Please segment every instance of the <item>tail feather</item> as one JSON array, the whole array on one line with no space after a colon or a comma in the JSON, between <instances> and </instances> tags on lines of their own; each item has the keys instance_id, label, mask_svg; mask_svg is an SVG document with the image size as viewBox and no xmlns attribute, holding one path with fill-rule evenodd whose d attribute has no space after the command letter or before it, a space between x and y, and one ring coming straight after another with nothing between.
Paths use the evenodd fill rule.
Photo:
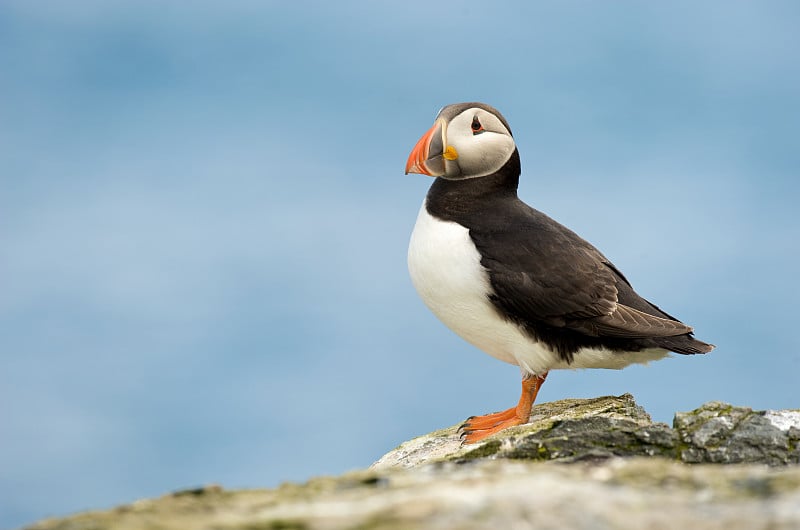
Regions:
<instances>
[{"instance_id":1,"label":"tail feather","mask_svg":"<svg viewBox=\"0 0 800 530\"><path fill-rule=\"evenodd\" d=\"M714 349L715 345L703 342L692 337L690 333L678 336L658 338L656 341L660 347L664 348L676 353L688 355L708 353Z\"/></svg>"}]
</instances>

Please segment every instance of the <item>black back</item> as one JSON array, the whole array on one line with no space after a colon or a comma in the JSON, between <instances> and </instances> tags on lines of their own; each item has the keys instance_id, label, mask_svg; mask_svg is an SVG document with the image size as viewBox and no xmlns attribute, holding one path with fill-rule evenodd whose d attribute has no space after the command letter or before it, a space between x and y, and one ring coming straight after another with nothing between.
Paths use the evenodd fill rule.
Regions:
<instances>
[{"instance_id":1,"label":"black back","mask_svg":"<svg viewBox=\"0 0 800 530\"><path fill-rule=\"evenodd\" d=\"M427 196L427 210L433 216L460 224L468 229L471 238L481 256L481 264L487 269L492 290L488 298L503 317L519 324L529 336L546 344L570 363L575 353L582 348L604 347L621 351L639 351L646 348L659 347L686 354L708 352L714 347L692 338L689 328L637 294L619 270L594 247L567 228L522 202L517 195L520 168L519 153L515 150L508 162L497 172L488 176L462 180L436 179Z\"/></svg>"}]
</instances>

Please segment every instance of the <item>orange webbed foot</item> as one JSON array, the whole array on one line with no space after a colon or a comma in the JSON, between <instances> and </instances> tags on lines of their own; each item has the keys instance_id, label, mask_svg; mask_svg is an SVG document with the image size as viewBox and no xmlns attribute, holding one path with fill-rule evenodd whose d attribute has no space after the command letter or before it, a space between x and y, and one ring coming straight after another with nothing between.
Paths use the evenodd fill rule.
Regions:
<instances>
[{"instance_id":1,"label":"orange webbed foot","mask_svg":"<svg viewBox=\"0 0 800 530\"><path fill-rule=\"evenodd\" d=\"M475 416L468 419L459 429L461 439L463 443L475 443L507 428L526 423L528 418L519 418L517 415L517 408L513 407L505 411L479 416Z\"/></svg>"},{"instance_id":2,"label":"orange webbed foot","mask_svg":"<svg viewBox=\"0 0 800 530\"><path fill-rule=\"evenodd\" d=\"M531 409L539 390L547 375L546 371L543 375L531 375L523 378L521 395L518 405L507 410L485 415L471 417L457 429L464 444L475 443L508 428L527 423L529 420Z\"/></svg>"}]
</instances>

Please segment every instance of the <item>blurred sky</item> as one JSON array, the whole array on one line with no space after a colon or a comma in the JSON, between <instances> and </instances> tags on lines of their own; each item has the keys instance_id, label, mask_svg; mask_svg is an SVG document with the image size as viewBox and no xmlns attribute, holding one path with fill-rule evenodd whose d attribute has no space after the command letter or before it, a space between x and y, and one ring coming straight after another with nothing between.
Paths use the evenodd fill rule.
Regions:
<instances>
[{"instance_id":1,"label":"blurred sky","mask_svg":"<svg viewBox=\"0 0 800 530\"><path fill-rule=\"evenodd\" d=\"M695 327L699 338L719 345L708 357L675 358L623 371L553 372L539 400L631 393L659 422L713 399L762 408L797 408L800 344L796 330L800 247L800 60L800 5L795 2L352 2L3 1L0 10L0 529L212 482L231 488L260 487L366 466L405 439L517 403L519 371L473 349L439 323L416 297L405 267L408 237L431 179L402 173L407 154L444 104L475 99L498 106L512 125L524 165L519 196L593 242L622 269L640 293Z\"/></svg>"}]
</instances>

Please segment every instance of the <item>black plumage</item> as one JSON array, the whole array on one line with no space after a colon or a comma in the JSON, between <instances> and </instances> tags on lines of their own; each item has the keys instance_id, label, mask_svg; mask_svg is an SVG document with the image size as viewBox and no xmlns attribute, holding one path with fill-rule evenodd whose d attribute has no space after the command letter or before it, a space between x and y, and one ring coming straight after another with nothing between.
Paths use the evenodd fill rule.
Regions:
<instances>
[{"instance_id":1,"label":"black plumage","mask_svg":"<svg viewBox=\"0 0 800 530\"><path fill-rule=\"evenodd\" d=\"M616 351L639 351L650 348L661 348L682 354L707 353L714 347L692 337L692 329L638 295L624 276L601 252L567 228L521 201L517 195L520 167L519 153L515 150L501 169L487 176L456 180L437 178L428 192L426 206L428 213L437 218L455 222L469 230L469 235L481 257L481 264L488 272L492 292L487 295L503 318L516 323L533 339L542 342L557 353L563 361L572 362L575 354L583 348L606 348Z\"/></svg>"}]
</instances>

